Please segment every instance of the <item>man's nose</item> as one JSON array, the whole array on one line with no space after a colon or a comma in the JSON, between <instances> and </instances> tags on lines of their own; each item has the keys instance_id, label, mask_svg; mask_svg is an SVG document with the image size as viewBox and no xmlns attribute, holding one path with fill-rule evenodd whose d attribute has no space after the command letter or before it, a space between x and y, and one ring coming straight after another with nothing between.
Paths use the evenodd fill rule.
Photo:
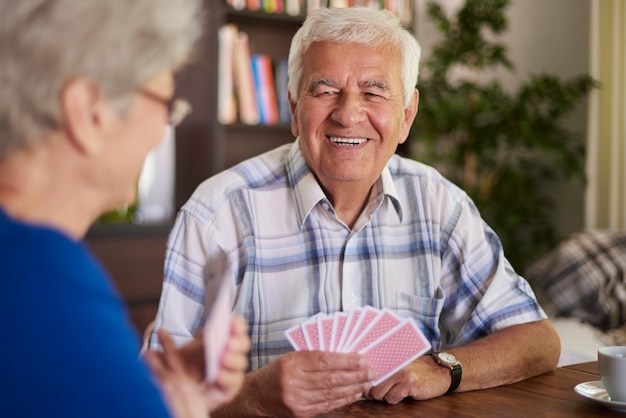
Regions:
<instances>
[{"instance_id":1,"label":"man's nose","mask_svg":"<svg viewBox=\"0 0 626 418\"><path fill-rule=\"evenodd\" d=\"M366 120L367 116L363 95L355 93L344 93L337 102L336 108L333 111L331 116L332 120L344 126L352 126L360 123Z\"/></svg>"}]
</instances>

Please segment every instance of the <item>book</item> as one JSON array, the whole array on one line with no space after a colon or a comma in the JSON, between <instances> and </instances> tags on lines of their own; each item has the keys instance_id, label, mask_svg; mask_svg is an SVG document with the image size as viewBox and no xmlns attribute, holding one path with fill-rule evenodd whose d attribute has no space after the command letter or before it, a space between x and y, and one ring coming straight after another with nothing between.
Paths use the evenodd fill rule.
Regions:
<instances>
[{"instance_id":1,"label":"book","mask_svg":"<svg viewBox=\"0 0 626 418\"><path fill-rule=\"evenodd\" d=\"M246 9L256 11L261 10L262 6L262 0L246 0Z\"/></svg>"},{"instance_id":2,"label":"book","mask_svg":"<svg viewBox=\"0 0 626 418\"><path fill-rule=\"evenodd\" d=\"M238 29L236 25L232 24L224 24L218 31L218 116L218 121L223 124L234 124L237 120L237 106L234 89L233 70L233 54L235 41L238 35Z\"/></svg>"},{"instance_id":3,"label":"book","mask_svg":"<svg viewBox=\"0 0 626 418\"><path fill-rule=\"evenodd\" d=\"M285 11L285 1L283 0L275 0L276 2L276 4L274 12L277 13L284 13Z\"/></svg>"},{"instance_id":4,"label":"book","mask_svg":"<svg viewBox=\"0 0 626 418\"><path fill-rule=\"evenodd\" d=\"M275 69L274 73L275 77L275 82L276 98L278 110L279 122L281 124L289 125L291 122L291 115L288 94L288 62L287 58L279 59L275 64Z\"/></svg>"},{"instance_id":5,"label":"book","mask_svg":"<svg viewBox=\"0 0 626 418\"><path fill-rule=\"evenodd\" d=\"M310 12L316 9L317 9L328 6L326 0L308 0L307 3L307 12Z\"/></svg>"},{"instance_id":6,"label":"book","mask_svg":"<svg viewBox=\"0 0 626 418\"><path fill-rule=\"evenodd\" d=\"M266 125L273 125L277 124L279 120L272 64L271 58L265 54L254 54L252 57L252 67L254 78L260 123Z\"/></svg>"},{"instance_id":7,"label":"book","mask_svg":"<svg viewBox=\"0 0 626 418\"><path fill-rule=\"evenodd\" d=\"M381 7L379 0L352 0L351 3L350 7L367 7L375 9L380 9Z\"/></svg>"},{"instance_id":8,"label":"book","mask_svg":"<svg viewBox=\"0 0 626 418\"><path fill-rule=\"evenodd\" d=\"M244 10L246 7L246 0L228 0L227 4L236 10Z\"/></svg>"},{"instance_id":9,"label":"book","mask_svg":"<svg viewBox=\"0 0 626 418\"><path fill-rule=\"evenodd\" d=\"M297 16L301 14L303 10L303 0L285 0L285 12L289 15L293 16Z\"/></svg>"},{"instance_id":10,"label":"book","mask_svg":"<svg viewBox=\"0 0 626 418\"><path fill-rule=\"evenodd\" d=\"M235 90L239 112L239 118L240 122L245 124L254 125L259 123L259 112L258 108L251 62L251 58L248 33L240 31L238 31L233 52L234 56L233 59Z\"/></svg>"},{"instance_id":11,"label":"book","mask_svg":"<svg viewBox=\"0 0 626 418\"><path fill-rule=\"evenodd\" d=\"M413 17L412 0L383 0L382 8L388 10L395 14L400 19L403 26L407 26L411 24Z\"/></svg>"},{"instance_id":12,"label":"book","mask_svg":"<svg viewBox=\"0 0 626 418\"><path fill-rule=\"evenodd\" d=\"M277 13L278 11L278 0L262 0L262 8L264 12L269 13Z\"/></svg>"},{"instance_id":13,"label":"book","mask_svg":"<svg viewBox=\"0 0 626 418\"><path fill-rule=\"evenodd\" d=\"M331 8L347 8L351 6L351 4L350 0L329 0L328 3L328 7Z\"/></svg>"}]
</instances>

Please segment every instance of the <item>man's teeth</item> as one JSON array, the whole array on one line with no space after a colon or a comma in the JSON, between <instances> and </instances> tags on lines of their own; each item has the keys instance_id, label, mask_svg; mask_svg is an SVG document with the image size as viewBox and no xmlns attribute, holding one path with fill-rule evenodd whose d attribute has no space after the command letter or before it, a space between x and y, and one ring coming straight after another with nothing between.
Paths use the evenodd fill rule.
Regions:
<instances>
[{"instance_id":1,"label":"man's teeth","mask_svg":"<svg viewBox=\"0 0 626 418\"><path fill-rule=\"evenodd\" d=\"M345 138L333 137L329 137L330 140L335 143L339 145L349 146L358 145L365 142L368 139L364 138Z\"/></svg>"}]
</instances>

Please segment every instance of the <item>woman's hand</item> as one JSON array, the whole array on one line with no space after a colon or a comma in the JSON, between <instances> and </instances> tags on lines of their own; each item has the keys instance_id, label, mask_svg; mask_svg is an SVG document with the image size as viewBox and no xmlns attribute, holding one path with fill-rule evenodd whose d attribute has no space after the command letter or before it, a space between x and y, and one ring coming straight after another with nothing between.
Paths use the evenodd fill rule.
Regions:
<instances>
[{"instance_id":1,"label":"woman's hand","mask_svg":"<svg viewBox=\"0 0 626 418\"><path fill-rule=\"evenodd\" d=\"M187 417L205 417L212 411L232 400L242 387L246 370L248 365L247 355L250 348L250 340L247 333L247 324L243 318L233 314L230 325L230 335L220 359L220 368L217 374L215 382L211 384L205 381L205 369L204 348L201 334L183 347L176 348L170 335L164 330L158 330L158 336L163 348L163 352L149 351L145 353L146 359L160 381L166 400L174 416L178 418Z\"/></svg>"},{"instance_id":2,"label":"woman's hand","mask_svg":"<svg viewBox=\"0 0 626 418\"><path fill-rule=\"evenodd\" d=\"M250 340L247 333L248 325L242 317L234 314L231 321L231 327L229 339L222 354L220 366L215 382L207 387L205 391L207 405L210 411L214 410L220 406L231 401L239 391L243 385L245 373L248 366L248 361L247 357L250 347Z\"/></svg>"},{"instance_id":3,"label":"woman's hand","mask_svg":"<svg viewBox=\"0 0 626 418\"><path fill-rule=\"evenodd\" d=\"M208 412L205 393L207 384L199 379L197 374L189 369L186 365L182 351L176 348L170 335L162 329L157 332L163 351L149 351L145 353L146 360L156 375L171 413L177 418L208 418Z\"/></svg>"}]
</instances>

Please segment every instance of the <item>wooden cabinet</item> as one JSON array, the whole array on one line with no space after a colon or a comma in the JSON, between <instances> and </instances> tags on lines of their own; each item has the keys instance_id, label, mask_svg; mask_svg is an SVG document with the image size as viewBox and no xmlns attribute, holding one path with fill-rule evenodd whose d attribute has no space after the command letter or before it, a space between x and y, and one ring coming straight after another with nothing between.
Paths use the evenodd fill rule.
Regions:
<instances>
[{"instance_id":1,"label":"wooden cabinet","mask_svg":"<svg viewBox=\"0 0 626 418\"><path fill-rule=\"evenodd\" d=\"M94 226L87 235L86 242L111 275L119 292L125 301L127 305L131 320L137 330L141 333L154 318L157 310L162 286L164 257L167 238L171 224L154 226L114 225L102 225Z\"/></svg>"}]
</instances>

